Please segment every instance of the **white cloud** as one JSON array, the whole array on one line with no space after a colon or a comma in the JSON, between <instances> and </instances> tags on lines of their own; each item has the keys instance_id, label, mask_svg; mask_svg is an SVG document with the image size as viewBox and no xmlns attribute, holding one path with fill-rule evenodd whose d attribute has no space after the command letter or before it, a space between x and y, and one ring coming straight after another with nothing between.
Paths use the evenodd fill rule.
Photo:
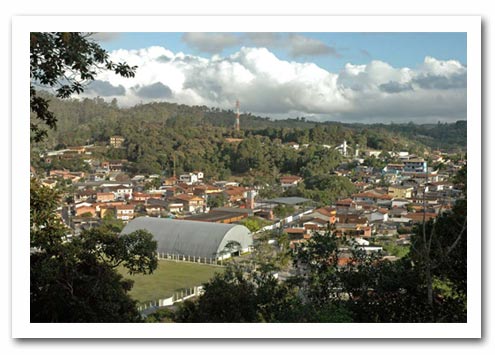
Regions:
<instances>
[{"instance_id":1,"label":"white cloud","mask_svg":"<svg viewBox=\"0 0 495 355\"><path fill-rule=\"evenodd\" d=\"M241 101L241 109L248 112L280 118L298 115L324 120L335 119L346 121L404 121L451 120L466 118L466 67L455 61L442 61L428 56L418 68L396 68L382 61L373 61L364 65L347 64L339 73L332 73L310 62L285 61L278 58L266 48L254 48L244 47L232 55L225 57L217 55L207 58L171 52L161 46L137 50L118 50L109 54L113 61L125 61L131 65L139 65L135 78L122 78L110 72L101 73L98 78L100 88L125 88L126 96L116 96L120 105L127 106L143 102L163 100L186 104L233 109L237 98Z\"/></svg>"}]
</instances>

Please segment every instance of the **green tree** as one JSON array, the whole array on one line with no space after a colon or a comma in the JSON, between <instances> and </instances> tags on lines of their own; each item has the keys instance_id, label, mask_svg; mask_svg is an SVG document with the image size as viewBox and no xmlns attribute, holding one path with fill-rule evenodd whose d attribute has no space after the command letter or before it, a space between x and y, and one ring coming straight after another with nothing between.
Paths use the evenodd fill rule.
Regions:
<instances>
[{"instance_id":1,"label":"green tree","mask_svg":"<svg viewBox=\"0 0 495 355\"><path fill-rule=\"evenodd\" d=\"M437 218L433 220L424 219L422 223L416 225L411 242L411 258L417 265L420 271L421 279L427 291L426 300L429 306L433 308L433 320L442 319L450 319L463 321L467 316L466 302L467 294L467 202L464 197L456 201L455 205L451 211L441 212ZM458 173L454 179L459 186L461 186L465 195L467 186L466 182L467 172L467 167L463 167ZM455 297L447 297L442 292L442 288L435 288L435 282L452 285ZM448 315L441 309L450 306L454 307ZM439 299L443 300L439 305Z\"/></svg>"},{"instance_id":2,"label":"green tree","mask_svg":"<svg viewBox=\"0 0 495 355\"><path fill-rule=\"evenodd\" d=\"M228 267L223 274L218 274L210 281L204 285L204 293L199 299L195 307L190 306L184 314L178 317L180 321L185 322L254 322L257 320L256 313L255 290L255 286L243 277L242 270Z\"/></svg>"},{"instance_id":3,"label":"green tree","mask_svg":"<svg viewBox=\"0 0 495 355\"><path fill-rule=\"evenodd\" d=\"M48 87L56 90L56 96L60 98L68 98L74 93L82 93L86 84L94 79L100 69L113 70L115 73L124 77L133 77L137 67L132 67L125 63L115 63L110 60L107 52L87 34L76 32L31 32L30 37L30 107L36 118L30 123L34 141L40 141L47 135L47 131L39 124L43 124L52 129L56 129L57 119L49 107L49 101L38 94L37 87Z\"/></svg>"},{"instance_id":4,"label":"green tree","mask_svg":"<svg viewBox=\"0 0 495 355\"><path fill-rule=\"evenodd\" d=\"M227 201L225 195L222 193L218 194L216 194L208 195L207 202L208 207L210 208L214 208L221 207L225 206L225 205Z\"/></svg>"},{"instance_id":5,"label":"green tree","mask_svg":"<svg viewBox=\"0 0 495 355\"><path fill-rule=\"evenodd\" d=\"M249 217L239 222L241 224L248 228L251 232L256 232L266 225L271 224L268 221L260 218L254 217Z\"/></svg>"},{"instance_id":6,"label":"green tree","mask_svg":"<svg viewBox=\"0 0 495 355\"><path fill-rule=\"evenodd\" d=\"M57 192L41 185L33 179L31 185L31 206L30 213L31 235L30 290L30 302L31 322L137 322L141 319L136 307L136 302L129 297L128 292L132 287L132 281L126 280L115 269L120 265L128 269L130 273L152 273L157 266L156 251L156 243L147 231L137 231L127 235L119 235L105 228L93 229L67 239L69 233L55 212L60 198Z\"/></svg>"},{"instance_id":7,"label":"green tree","mask_svg":"<svg viewBox=\"0 0 495 355\"><path fill-rule=\"evenodd\" d=\"M204 293L196 302L184 302L175 316L177 322L233 322L237 323L254 322L297 322L302 313L300 301L297 297L296 290L288 285L277 281L270 272L256 271L248 273L239 265L229 265L223 274L216 274L212 280L205 284Z\"/></svg>"},{"instance_id":8,"label":"green tree","mask_svg":"<svg viewBox=\"0 0 495 355\"><path fill-rule=\"evenodd\" d=\"M295 210L294 206L282 204L279 204L273 208L273 212L275 215L276 216L281 219L291 215L295 212Z\"/></svg>"}]
</instances>

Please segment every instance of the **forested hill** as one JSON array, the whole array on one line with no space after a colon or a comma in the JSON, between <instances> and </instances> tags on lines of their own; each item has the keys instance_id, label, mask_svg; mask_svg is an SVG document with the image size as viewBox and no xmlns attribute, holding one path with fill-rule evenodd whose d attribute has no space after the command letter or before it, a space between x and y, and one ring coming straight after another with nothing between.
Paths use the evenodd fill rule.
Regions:
<instances>
[{"instance_id":1,"label":"forested hill","mask_svg":"<svg viewBox=\"0 0 495 355\"><path fill-rule=\"evenodd\" d=\"M118 108L116 100L109 103L100 98L79 100L61 100L50 96L50 106L58 119L58 128L56 132L50 132L49 138L44 144L46 148L52 148L57 145L77 145L89 142L107 141L110 136L116 134L127 135L133 131L147 129L161 129L165 127L172 129L198 127L219 127L218 134L235 136L260 135L274 139L278 138L283 142L293 141L299 143L314 142L324 144L340 143L344 138L352 145L358 144L362 147L388 150L402 148L415 149L425 146L431 149L442 149L465 150L467 142L467 121L461 121L451 124L374 124L370 125L333 122L317 122L309 121L304 118L290 118L283 120L273 120L267 117L260 117L247 113L241 115L242 133L231 132L236 118L234 111L202 106L190 106L164 102L138 105L130 108Z\"/></svg>"}]
</instances>

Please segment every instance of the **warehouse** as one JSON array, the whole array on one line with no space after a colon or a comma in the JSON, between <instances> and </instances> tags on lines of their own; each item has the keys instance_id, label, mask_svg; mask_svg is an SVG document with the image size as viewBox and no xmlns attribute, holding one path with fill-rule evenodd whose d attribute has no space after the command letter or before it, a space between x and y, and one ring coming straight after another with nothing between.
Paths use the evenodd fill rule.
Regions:
<instances>
[{"instance_id":1,"label":"warehouse","mask_svg":"<svg viewBox=\"0 0 495 355\"><path fill-rule=\"evenodd\" d=\"M128 223L121 234L128 234L141 229L146 230L152 234L157 243L157 252L161 254L167 254L180 255L185 257L208 258L218 259L249 251L254 242L250 232L245 226L238 225L191 221L162 218L142 217L135 219Z\"/></svg>"}]
</instances>

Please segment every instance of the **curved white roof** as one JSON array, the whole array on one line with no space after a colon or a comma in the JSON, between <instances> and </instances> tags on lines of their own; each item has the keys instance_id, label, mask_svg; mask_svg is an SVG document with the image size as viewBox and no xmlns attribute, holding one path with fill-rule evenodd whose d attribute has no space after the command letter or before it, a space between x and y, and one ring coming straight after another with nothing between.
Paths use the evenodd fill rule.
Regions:
<instances>
[{"instance_id":1,"label":"curved white roof","mask_svg":"<svg viewBox=\"0 0 495 355\"><path fill-rule=\"evenodd\" d=\"M239 243L242 249L246 249L253 244L253 239L250 232L246 227L239 225L180 220L163 218L139 217L129 222L122 231L122 234L128 234L141 229L146 230L152 234L157 243L157 252L162 253L179 254L189 256L213 258L218 256L229 242L232 241Z\"/></svg>"}]
</instances>

